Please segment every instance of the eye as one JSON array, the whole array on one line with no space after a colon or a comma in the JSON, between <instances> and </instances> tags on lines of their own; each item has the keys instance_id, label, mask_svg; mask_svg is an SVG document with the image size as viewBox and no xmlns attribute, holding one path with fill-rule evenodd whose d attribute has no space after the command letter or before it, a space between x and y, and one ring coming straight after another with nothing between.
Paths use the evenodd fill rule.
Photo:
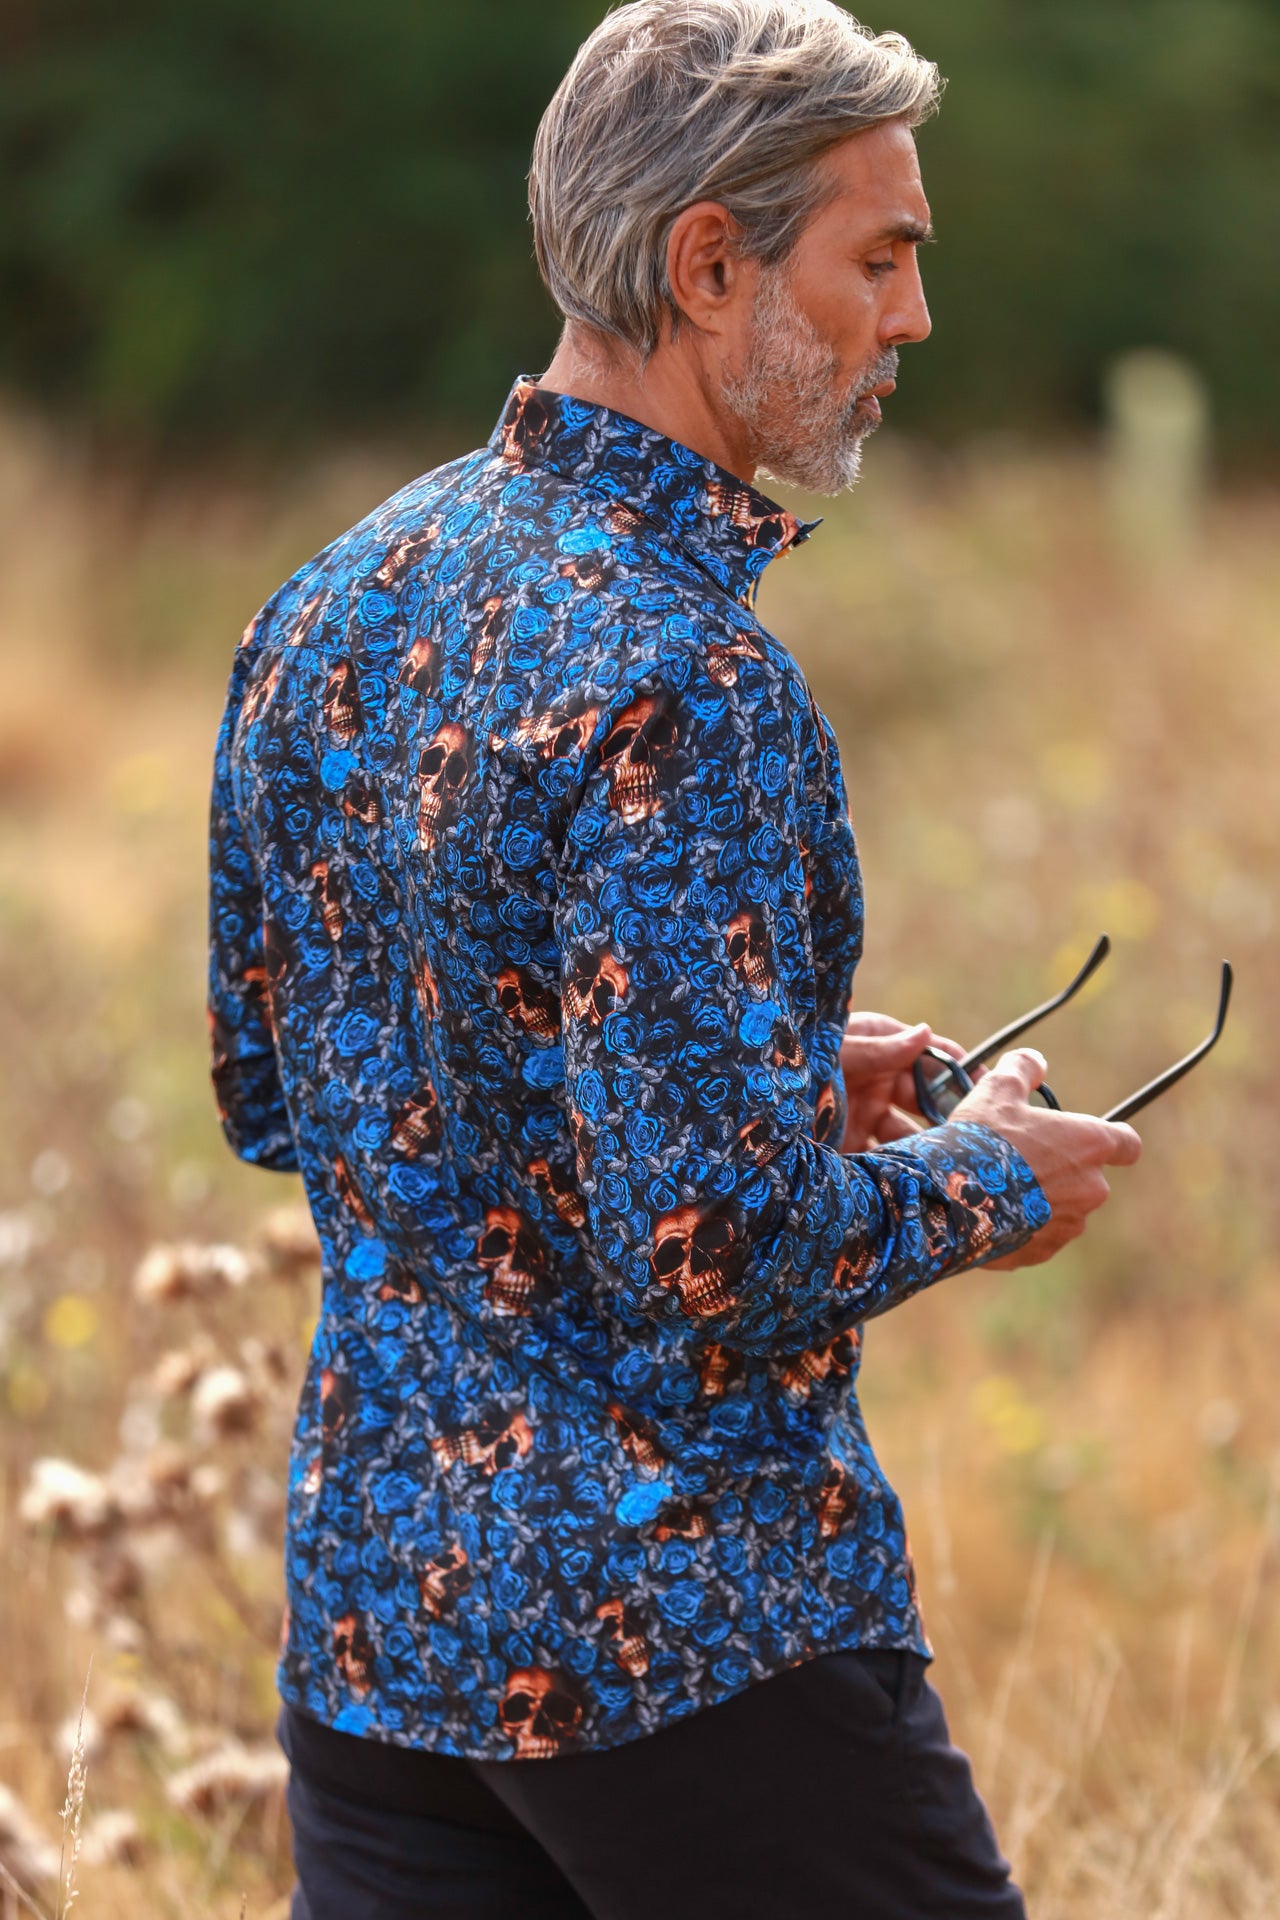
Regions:
<instances>
[{"instance_id":1,"label":"eye","mask_svg":"<svg viewBox=\"0 0 1280 1920\"><path fill-rule=\"evenodd\" d=\"M891 256L885 259L875 260L868 259L865 263L868 272L874 275L882 275L895 270L896 263Z\"/></svg>"}]
</instances>

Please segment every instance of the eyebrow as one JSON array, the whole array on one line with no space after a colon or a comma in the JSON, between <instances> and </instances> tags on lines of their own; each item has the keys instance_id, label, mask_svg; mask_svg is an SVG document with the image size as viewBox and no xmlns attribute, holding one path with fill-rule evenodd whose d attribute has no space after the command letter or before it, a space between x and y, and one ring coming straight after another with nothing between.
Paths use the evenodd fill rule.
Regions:
<instances>
[{"instance_id":1,"label":"eyebrow","mask_svg":"<svg viewBox=\"0 0 1280 1920\"><path fill-rule=\"evenodd\" d=\"M924 223L908 218L895 223L885 229L873 244L882 244L887 241L896 240L917 244L929 244L935 242L936 236L932 222Z\"/></svg>"}]
</instances>

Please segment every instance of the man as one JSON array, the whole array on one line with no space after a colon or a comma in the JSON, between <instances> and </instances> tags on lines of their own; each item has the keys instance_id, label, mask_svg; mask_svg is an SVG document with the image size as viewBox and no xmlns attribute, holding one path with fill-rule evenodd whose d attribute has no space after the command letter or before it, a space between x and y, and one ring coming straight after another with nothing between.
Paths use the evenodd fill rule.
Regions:
<instances>
[{"instance_id":1,"label":"man","mask_svg":"<svg viewBox=\"0 0 1280 1920\"><path fill-rule=\"evenodd\" d=\"M861 888L835 742L795 664L752 613L759 573L811 531L754 488L757 472L833 492L850 484L905 345L929 332L916 252L930 231L912 131L936 102L938 74L897 36L872 37L826 0L643 0L612 13L584 46L540 127L529 186L538 258L567 326L541 382L519 381L489 445L409 486L284 584L240 644L217 759L213 820L213 1069L229 1141L249 1161L302 1171L323 1247L324 1293L292 1454L281 1686L302 1916L836 1916L900 1920L1019 1915L1023 1907L932 1689L900 1509L872 1454L854 1396L863 1321L975 1263L1045 1260L1106 1196L1102 1165L1137 1157L1131 1130L1028 1105L1045 1063L1028 1050L1008 1055L940 1129L916 1130L910 1068L932 1035L847 1008L861 937Z\"/></svg>"}]
</instances>

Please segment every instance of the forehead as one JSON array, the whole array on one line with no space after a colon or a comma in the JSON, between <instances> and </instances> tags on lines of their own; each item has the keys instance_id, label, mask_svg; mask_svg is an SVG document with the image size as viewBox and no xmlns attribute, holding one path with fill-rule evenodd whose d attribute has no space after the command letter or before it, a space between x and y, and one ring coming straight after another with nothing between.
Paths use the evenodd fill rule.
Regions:
<instances>
[{"instance_id":1,"label":"forehead","mask_svg":"<svg viewBox=\"0 0 1280 1920\"><path fill-rule=\"evenodd\" d=\"M893 120L849 136L823 156L817 168L830 197L813 218L809 230L813 237L873 244L876 239L908 225L928 226L929 210L921 180L916 144L912 131L904 122Z\"/></svg>"}]
</instances>

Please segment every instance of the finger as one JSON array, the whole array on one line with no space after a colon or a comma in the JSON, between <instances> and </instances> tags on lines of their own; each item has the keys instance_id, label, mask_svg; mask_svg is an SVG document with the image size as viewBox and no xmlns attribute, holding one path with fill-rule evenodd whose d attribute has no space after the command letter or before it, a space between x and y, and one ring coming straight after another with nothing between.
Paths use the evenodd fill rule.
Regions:
<instances>
[{"instance_id":1,"label":"finger","mask_svg":"<svg viewBox=\"0 0 1280 1920\"><path fill-rule=\"evenodd\" d=\"M958 1061L965 1057L967 1050L959 1043L950 1038L942 1036L935 1036L931 1044ZM972 1077L976 1080L985 1070L980 1065L973 1069Z\"/></svg>"},{"instance_id":2,"label":"finger","mask_svg":"<svg viewBox=\"0 0 1280 1920\"><path fill-rule=\"evenodd\" d=\"M869 1078L896 1073L914 1062L931 1042L931 1031L927 1023L891 1034L871 1036L844 1036L841 1052L841 1066L846 1075Z\"/></svg>"},{"instance_id":3,"label":"finger","mask_svg":"<svg viewBox=\"0 0 1280 1920\"><path fill-rule=\"evenodd\" d=\"M1084 1212L1092 1212L1104 1204L1110 1193L1109 1183L1100 1172L1095 1172L1087 1181L1078 1203Z\"/></svg>"},{"instance_id":4,"label":"finger","mask_svg":"<svg viewBox=\"0 0 1280 1920\"><path fill-rule=\"evenodd\" d=\"M896 1107L890 1106L877 1121L874 1128L874 1138L878 1143L883 1144L913 1136L920 1130L918 1123L912 1122L909 1117L899 1112Z\"/></svg>"},{"instance_id":5,"label":"finger","mask_svg":"<svg viewBox=\"0 0 1280 1920\"><path fill-rule=\"evenodd\" d=\"M864 1037L897 1033L905 1030L905 1023L891 1016L871 1011L852 1012L847 1016L845 1032L847 1036Z\"/></svg>"},{"instance_id":6,"label":"finger","mask_svg":"<svg viewBox=\"0 0 1280 1920\"><path fill-rule=\"evenodd\" d=\"M1038 1050L1031 1048L1019 1048L1002 1055L987 1077L988 1081L998 1077L1012 1081L1025 1100L1041 1085L1047 1073L1047 1061Z\"/></svg>"},{"instance_id":7,"label":"finger","mask_svg":"<svg viewBox=\"0 0 1280 1920\"><path fill-rule=\"evenodd\" d=\"M1141 1156L1143 1145L1141 1138L1131 1126L1121 1123L1104 1123L1108 1139L1107 1164L1126 1166L1134 1164Z\"/></svg>"}]
</instances>

